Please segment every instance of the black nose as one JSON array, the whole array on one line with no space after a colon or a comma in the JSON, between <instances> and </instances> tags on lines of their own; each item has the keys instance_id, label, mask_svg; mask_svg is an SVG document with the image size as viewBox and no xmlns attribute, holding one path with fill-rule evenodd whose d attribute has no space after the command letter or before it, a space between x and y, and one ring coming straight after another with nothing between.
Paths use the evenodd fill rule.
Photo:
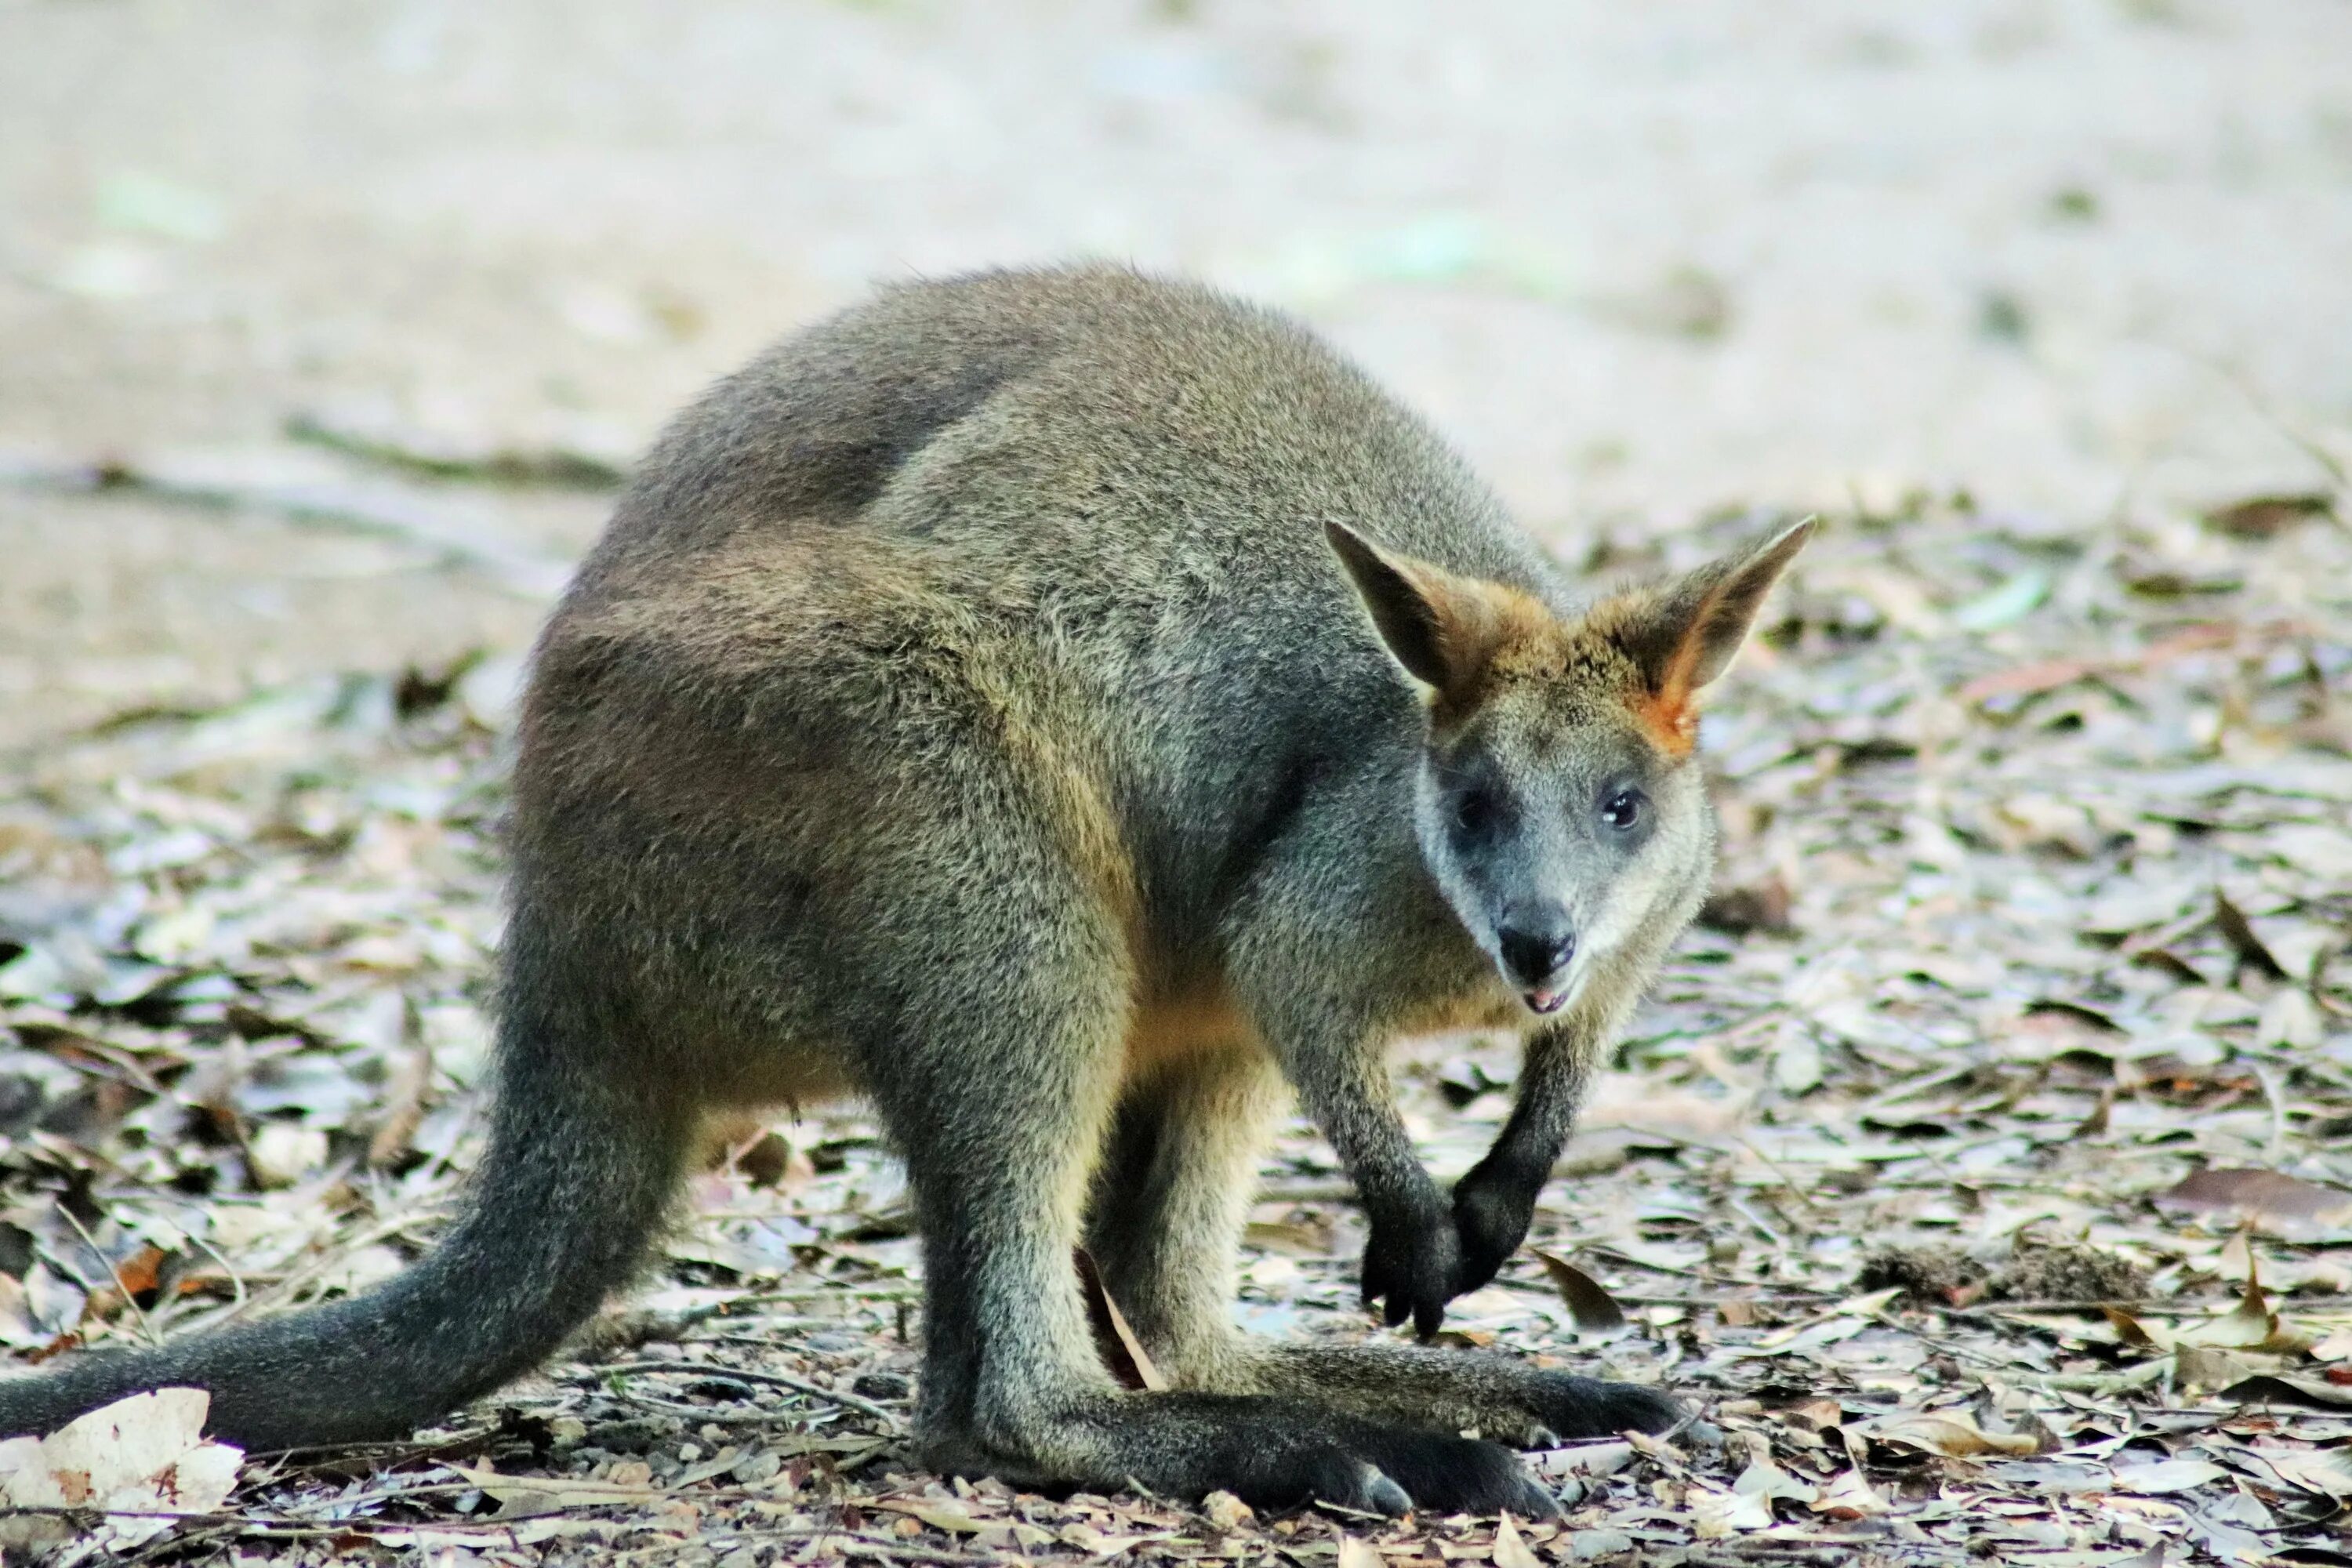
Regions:
<instances>
[{"instance_id":1,"label":"black nose","mask_svg":"<svg viewBox=\"0 0 2352 1568\"><path fill-rule=\"evenodd\" d=\"M1536 986L1549 977L1569 962L1575 951L1575 934L1561 929L1506 927L1497 934L1502 957L1515 977L1524 985Z\"/></svg>"}]
</instances>

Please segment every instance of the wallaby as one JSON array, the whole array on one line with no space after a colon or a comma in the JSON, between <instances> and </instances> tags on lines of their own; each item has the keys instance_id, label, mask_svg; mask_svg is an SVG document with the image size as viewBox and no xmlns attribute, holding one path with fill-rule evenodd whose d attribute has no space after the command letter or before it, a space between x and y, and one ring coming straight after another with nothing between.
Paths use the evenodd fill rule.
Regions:
<instances>
[{"instance_id":1,"label":"wallaby","mask_svg":"<svg viewBox=\"0 0 2352 1568\"><path fill-rule=\"evenodd\" d=\"M924 1252L919 1455L934 1468L1015 1482L1402 1510L1554 1511L1505 1445L1669 1426L1678 1406L1653 1390L1543 1371L1507 1356L1409 1344L1254 1342L1229 1323L1234 1258L1269 1121L1294 1090L1354 1178L1369 1224L1362 1294L1425 1337L1520 1245L1591 1075L1709 882L1714 828L1695 751L1696 692L1724 671L1808 525L1680 579L1578 607L1570 585L1440 438L1297 324L1197 287L1097 266L905 285L785 341L708 393L661 437L538 644L513 781L498 1093L470 1204L430 1256L377 1290L327 1307L0 1382L0 1432L42 1431L134 1389L206 1387L218 1436L264 1450L399 1436L540 1363L639 1267L712 1115L853 1091L870 1097L910 1173ZM1383 1048L1401 1035L1475 1026L1525 1038L1517 1104L1496 1146L1447 1196L1419 1163L1391 1096ZM1171 1388L1121 1388L1097 1352L1073 1253L1083 1246Z\"/></svg>"}]
</instances>

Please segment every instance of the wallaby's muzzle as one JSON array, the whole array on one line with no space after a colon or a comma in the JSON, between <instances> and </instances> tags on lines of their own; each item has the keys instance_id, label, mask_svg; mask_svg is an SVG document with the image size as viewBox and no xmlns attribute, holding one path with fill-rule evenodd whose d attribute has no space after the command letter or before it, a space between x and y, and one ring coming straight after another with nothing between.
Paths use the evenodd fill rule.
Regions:
<instances>
[{"instance_id":1,"label":"wallaby's muzzle","mask_svg":"<svg viewBox=\"0 0 2352 1568\"><path fill-rule=\"evenodd\" d=\"M1545 1015L1558 1009L1567 998L1566 973L1576 950L1576 935L1561 922L1542 921L1525 925L1506 925L1497 933L1497 945L1505 966L1533 1011Z\"/></svg>"}]
</instances>

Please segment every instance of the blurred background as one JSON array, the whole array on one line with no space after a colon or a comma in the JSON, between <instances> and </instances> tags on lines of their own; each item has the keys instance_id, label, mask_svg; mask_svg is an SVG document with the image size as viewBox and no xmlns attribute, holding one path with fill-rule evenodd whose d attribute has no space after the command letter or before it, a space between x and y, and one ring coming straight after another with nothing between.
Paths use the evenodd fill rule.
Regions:
<instances>
[{"instance_id":1,"label":"blurred background","mask_svg":"<svg viewBox=\"0 0 2352 1568\"><path fill-rule=\"evenodd\" d=\"M199 5L163 0L0 0L0 748L17 750L125 707L201 703L321 668L441 667L468 647L520 648L609 505L611 481L672 407L764 341L889 279L1093 254L1196 273L1303 312L1437 420L1570 559L1735 507L1880 509L1956 491L2027 533L2328 486L2352 457L2352 15L2346 0L1873 0L1659 5L781 0L687 5L636 0Z\"/></svg>"}]
</instances>

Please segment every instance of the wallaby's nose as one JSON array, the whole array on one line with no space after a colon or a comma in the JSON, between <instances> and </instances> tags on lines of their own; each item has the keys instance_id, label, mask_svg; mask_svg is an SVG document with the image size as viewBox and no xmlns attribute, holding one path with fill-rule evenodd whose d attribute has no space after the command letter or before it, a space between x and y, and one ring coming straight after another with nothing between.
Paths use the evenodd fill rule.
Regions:
<instances>
[{"instance_id":1,"label":"wallaby's nose","mask_svg":"<svg viewBox=\"0 0 2352 1568\"><path fill-rule=\"evenodd\" d=\"M1515 979L1523 986L1531 989L1539 987L1569 962L1575 951L1575 936L1564 927L1547 924L1505 927L1498 932L1500 953Z\"/></svg>"}]
</instances>

